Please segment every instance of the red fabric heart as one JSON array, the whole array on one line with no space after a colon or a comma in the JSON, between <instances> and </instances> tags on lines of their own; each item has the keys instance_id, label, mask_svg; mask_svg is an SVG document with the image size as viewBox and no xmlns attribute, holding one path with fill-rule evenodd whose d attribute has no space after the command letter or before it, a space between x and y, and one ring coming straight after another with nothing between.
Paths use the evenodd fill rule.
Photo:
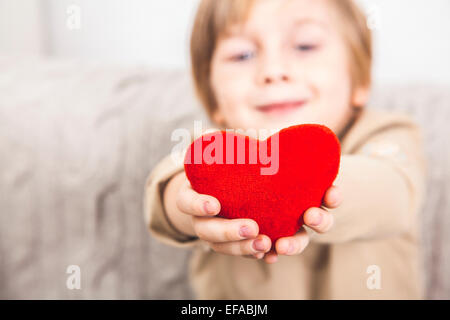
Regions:
<instances>
[{"instance_id":1,"label":"red fabric heart","mask_svg":"<svg viewBox=\"0 0 450 320\"><path fill-rule=\"evenodd\" d=\"M340 158L340 143L334 132L325 126L313 124L304 124L285 128L265 140L258 140L228 131L218 131L204 135L195 140L188 148L184 164L186 175L195 191L216 197L221 204L221 211L217 216L231 219L240 218L251 218L259 224L259 232L271 238L273 247L277 239L295 234L303 224L303 214L309 207L320 207L326 190L331 186L338 173ZM242 156L245 143L245 162ZM269 171L262 174L262 167ZM278 171L276 165L278 153ZM258 156L261 150L263 156Z\"/></svg>"}]
</instances>

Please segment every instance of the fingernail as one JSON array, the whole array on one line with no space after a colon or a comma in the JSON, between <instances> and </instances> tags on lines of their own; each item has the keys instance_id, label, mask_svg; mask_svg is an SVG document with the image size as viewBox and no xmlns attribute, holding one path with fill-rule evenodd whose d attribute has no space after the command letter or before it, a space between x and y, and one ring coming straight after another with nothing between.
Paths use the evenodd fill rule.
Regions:
<instances>
[{"instance_id":1,"label":"fingernail","mask_svg":"<svg viewBox=\"0 0 450 320\"><path fill-rule=\"evenodd\" d=\"M321 213L316 211L314 211L312 221L310 224L313 226L317 226L321 223L323 218Z\"/></svg>"},{"instance_id":2,"label":"fingernail","mask_svg":"<svg viewBox=\"0 0 450 320\"><path fill-rule=\"evenodd\" d=\"M258 239L253 242L253 246L255 250L262 251L265 249L264 243L262 239Z\"/></svg>"},{"instance_id":3,"label":"fingernail","mask_svg":"<svg viewBox=\"0 0 450 320\"><path fill-rule=\"evenodd\" d=\"M205 213L207 214L211 214L215 213L215 209L214 205L209 202L210 201L205 201L203 206L204 208Z\"/></svg>"},{"instance_id":4,"label":"fingernail","mask_svg":"<svg viewBox=\"0 0 450 320\"><path fill-rule=\"evenodd\" d=\"M250 237L252 235L251 232L250 228L247 226L242 226L239 231L240 236L244 238Z\"/></svg>"}]
</instances>

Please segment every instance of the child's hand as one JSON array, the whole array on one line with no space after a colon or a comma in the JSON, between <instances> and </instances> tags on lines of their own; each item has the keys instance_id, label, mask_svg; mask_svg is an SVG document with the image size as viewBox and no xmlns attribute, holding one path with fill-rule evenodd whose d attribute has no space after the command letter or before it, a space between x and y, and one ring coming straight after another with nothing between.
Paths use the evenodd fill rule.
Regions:
<instances>
[{"instance_id":1,"label":"child's hand","mask_svg":"<svg viewBox=\"0 0 450 320\"><path fill-rule=\"evenodd\" d=\"M275 244L275 250L271 250L269 253L265 254L264 259L266 263L273 263L277 261L278 254L291 255L295 255L301 253L307 246L309 242L309 237L304 228L301 228L294 236L279 238ZM303 217L305 225L306 225L318 233L323 233L329 231L334 222L333 215L323 208L312 207L305 211ZM331 186L326 192L324 198L323 207L332 208L338 207L341 202L341 194L339 188L336 186Z\"/></svg>"},{"instance_id":2,"label":"child's hand","mask_svg":"<svg viewBox=\"0 0 450 320\"><path fill-rule=\"evenodd\" d=\"M241 255L245 257L260 259L270 250L271 244L271 239L265 235L259 235L259 228L257 222L251 219L228 219L214 216L220 212L220 202L214 197L204 194L200 194L193 190L189 182L186 177L180 188L176 198L176 205L181 212L188 215L192 218L192 226L195 234L201 239L207 242L212 249L219 253L231 255Z\"/></svg>"}]
</instances>

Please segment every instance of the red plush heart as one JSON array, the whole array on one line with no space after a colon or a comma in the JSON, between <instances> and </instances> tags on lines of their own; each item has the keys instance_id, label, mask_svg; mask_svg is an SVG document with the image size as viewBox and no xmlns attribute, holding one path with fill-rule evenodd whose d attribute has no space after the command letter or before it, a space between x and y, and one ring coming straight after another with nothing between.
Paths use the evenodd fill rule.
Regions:
<instances>
[{"instance_id":1,"label":"red plush heart","mask_svg":"<svg viewBox=\"0 0 450 320\"><path fill-rule=\"evenodd\" d=\"M277 239L295 234L303 224L303 214L309 207L320 207L326 190L331 186L338 173L340 158L340 143L335 134L325 126L313 124L304 124L285 128L265 140L258 140L228 131L218 131L204 135L193 142L187 150L184 165L186 174L194 190L202 194L206 194L216 197L221 204L221 210L218 216L231 219L240 218L249 218L258 222L260 234L265 234L271 238L273 247Z\"/></svg>"}]
</instances>

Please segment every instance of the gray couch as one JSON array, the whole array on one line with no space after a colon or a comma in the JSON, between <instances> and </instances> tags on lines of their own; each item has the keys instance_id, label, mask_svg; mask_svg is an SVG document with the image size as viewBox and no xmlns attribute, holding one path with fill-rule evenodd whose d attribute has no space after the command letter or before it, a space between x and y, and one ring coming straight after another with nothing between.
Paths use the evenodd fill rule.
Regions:
<instances>
[{"instance_id":1,"label":"gray couch","mask_svg":"<svg viewBox=\"0 0 450 320\"><path fill-rule=\"evenodd\" d=\"M194 119L207 119L193 96L188 72L182 71L169 71L149 69L142 66L129 67L73 60L47 60L0 57L0 298L17 299L31 298L44 299L117 299L174 299L195 298L186 279L186 262L191 252L166 246L152 239L145 228L142 211L143 186L150 170L175 145L169 140L172 130L179 127L192 128ZM450 88L416 84L393 87L375 87L369 107L401 110L410 113L424 128L429 166L427 200L422 213L423 239L428 298L450 298L450 133ZM68 265L78 265L81 269L81 290L69 290L66 286Z\"/></svg>"}]
</instances>

